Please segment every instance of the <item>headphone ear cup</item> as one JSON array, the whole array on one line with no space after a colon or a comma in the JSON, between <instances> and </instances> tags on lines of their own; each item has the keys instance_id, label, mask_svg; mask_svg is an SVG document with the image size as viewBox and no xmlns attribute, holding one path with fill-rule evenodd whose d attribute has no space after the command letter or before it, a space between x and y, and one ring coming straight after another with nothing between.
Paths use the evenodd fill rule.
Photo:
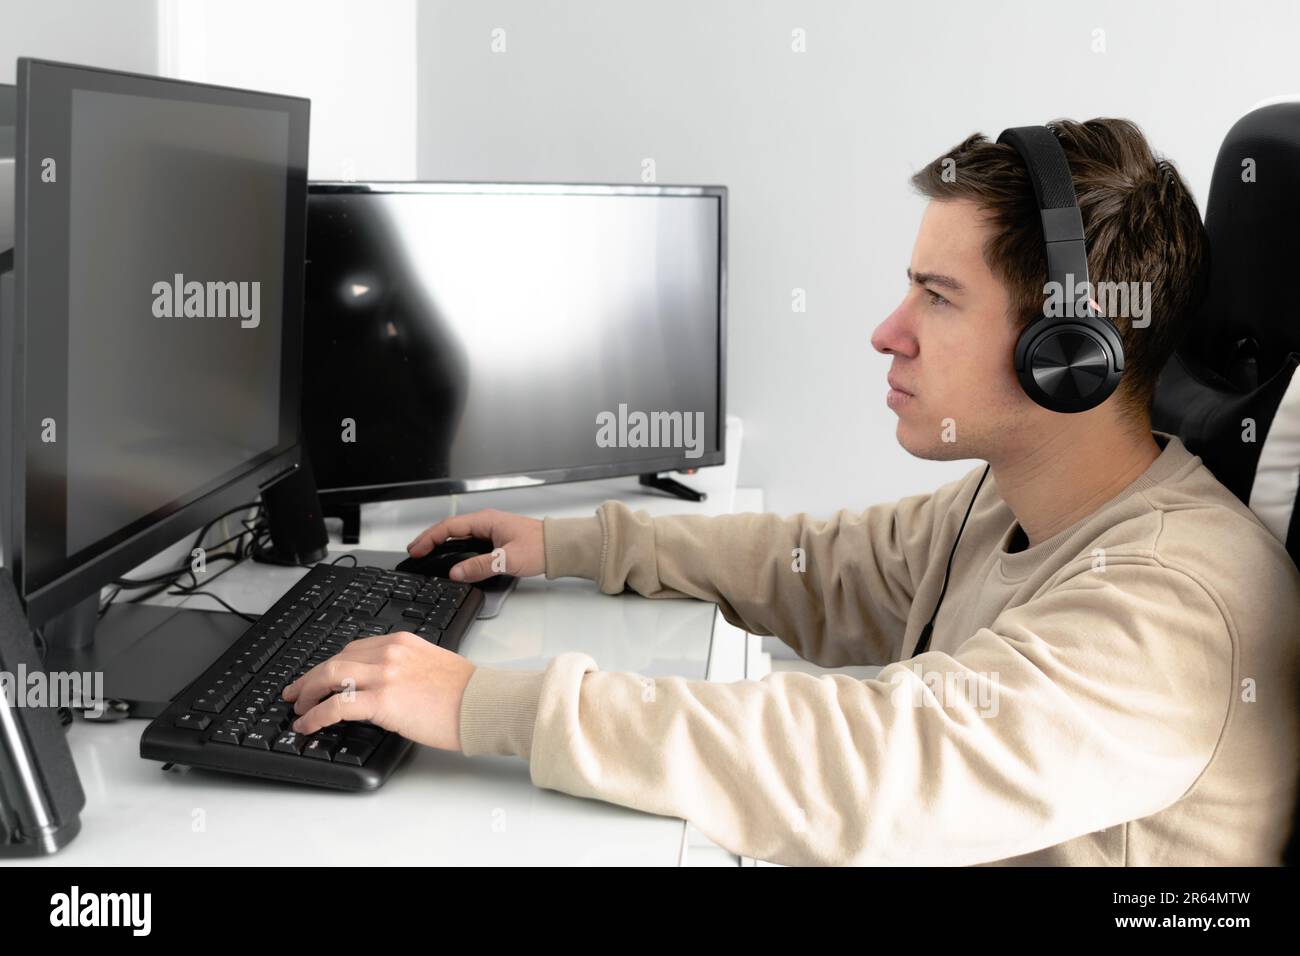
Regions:
<instances>
[{"instance_id":1,"label":"headphone ear cup","mask_svg":"<svg viewBox=\"0 0 1300 956\"><path fill-rule=\"evenodd\" d=\"M1015 348L1014 367L1023 390L1040 406L1059 413L1074 413L1089 410L1104 402L1116 389L1122 376L1124 360L1122 343L1117 330L1108 319L1092 316L1070 319L1041 315L1022 331Z\"/></svg>"}]
</instances>

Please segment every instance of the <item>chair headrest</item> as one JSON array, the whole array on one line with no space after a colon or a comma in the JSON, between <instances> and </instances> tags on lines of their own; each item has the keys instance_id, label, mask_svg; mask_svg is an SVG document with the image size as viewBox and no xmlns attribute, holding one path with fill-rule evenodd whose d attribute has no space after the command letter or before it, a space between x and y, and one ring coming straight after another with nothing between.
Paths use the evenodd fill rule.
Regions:
<instances>
[{"instance_id":1,"label":"chair headrest","mask_svg":"<svg viewBox=\"0 0 1300 956\"><path fill-rule=\"evenodd\" d=\"M1205 217L1210 249L1210 282L1205 303L1190 319L1187 335L1159 378L1152 410L1152 428L1174 434L1283 541L1300 566L1300 377L1300 307L1288 300L1290 280L1300 253L1300 102L1283 102L1255 109L1232 126L1217 155Z\"/></svg>"},{"instance_id":2,"label":"chair headrest","mask_svg":"<svg viewBox=\"0 0 1300 956\"><path fill-rule=\"evenodd\" d=\"M1217 154L1205 216L1210 248L1210 282L1205 305L1192 318L1182 350L1245 391L1274 375L1290 353L1300 352L1300 309L1288 298L1300 247L1300 102L1285 102L1262 107L1245 115L1229 130Z\"/></svg>"}]
</instances>

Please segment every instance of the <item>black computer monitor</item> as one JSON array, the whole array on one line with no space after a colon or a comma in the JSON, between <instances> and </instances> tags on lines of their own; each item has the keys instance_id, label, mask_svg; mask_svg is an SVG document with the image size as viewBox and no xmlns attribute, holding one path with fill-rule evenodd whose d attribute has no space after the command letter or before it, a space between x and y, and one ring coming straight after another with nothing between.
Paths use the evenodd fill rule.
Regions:
<instances>
[{"instance_id":1,"label":"black computer monitor","mask_svg":"<svg viewBox=\"0 0 1300 956\"><path fill-rule=\"evenodd\" d=\"M300 457L301 319L309 107L307 100L21 58L18 63L14 293L3 320L3 379L10 391L0 442L5 448L4 555L31 624L44 630L49 653L86 652L101 587L293 471ZM128 643L165 622L130 618L142 605L113 610L113 617ZM179 689L206 660L179 665L167 678ZM135 644L135 672L168 670Z\"/></svg>"},{"instance_id":2,"label":"black computer monitor","mask_svg":"<svg viewBox=\"0 0 1300 956\"><path fill-rule=\"evenodd\" d=\"M359 502L627 475L651 475L723 463L725 445L726 188L716 187L499 183L312 183L309 188L304 394L306 444L327 514L345 516L345 541L355 537Z\"/></svg>"}]
</instances>

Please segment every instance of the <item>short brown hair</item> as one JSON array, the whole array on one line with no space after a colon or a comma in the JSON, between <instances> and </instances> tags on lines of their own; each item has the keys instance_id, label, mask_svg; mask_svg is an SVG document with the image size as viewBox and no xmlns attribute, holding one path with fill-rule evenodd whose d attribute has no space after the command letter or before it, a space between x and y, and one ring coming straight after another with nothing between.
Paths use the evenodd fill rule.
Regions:
<instances>
[{"instance_id":1,"label":"short brown hair","mask_svg":"<svg viewBox=\"0 0 1300 956\"><path fill-rule=\"evenodd\" d=\"M1200 213L1184 181L1170 161L1154 155L1139 126L1125 119L1097 118L1082 122L1060 119L1050 123L1065 150L1083 218L1091 282L1151 282L1150 324L1134 330L1128 318L1114 318L1125 348L1125 371L1118 394L1124 410L1135 419L1149 414L1157 376L1182 340L1189 316L1206 294L1209 260L1208 241ZM987 265L1010 289L1012 318L1021 329L1042 312L1047 268L1041 220L1024 162L1014 147L974 134L912 176L912 185L925 196L938 201L972 200L984 211L995 231L982 250Z\"/></svg>"}]
</instances>

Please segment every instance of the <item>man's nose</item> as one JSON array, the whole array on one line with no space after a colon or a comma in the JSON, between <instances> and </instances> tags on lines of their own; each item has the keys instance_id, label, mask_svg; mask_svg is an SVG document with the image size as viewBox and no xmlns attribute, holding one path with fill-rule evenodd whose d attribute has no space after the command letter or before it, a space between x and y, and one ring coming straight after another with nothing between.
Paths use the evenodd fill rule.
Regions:
<instances>
[{"instance_id":1,"label":"man's nose","mask_svg":"<svg viewBox=\"0 0 1300 956\"><path fill-rule=\"evenodd\" d=\"M874 331L871 337L871 343L874 349L883 354L910 354L914 349L915 338L911 331L907 313L906 301L897 307Z\"/></svg>"}]
</instances>

